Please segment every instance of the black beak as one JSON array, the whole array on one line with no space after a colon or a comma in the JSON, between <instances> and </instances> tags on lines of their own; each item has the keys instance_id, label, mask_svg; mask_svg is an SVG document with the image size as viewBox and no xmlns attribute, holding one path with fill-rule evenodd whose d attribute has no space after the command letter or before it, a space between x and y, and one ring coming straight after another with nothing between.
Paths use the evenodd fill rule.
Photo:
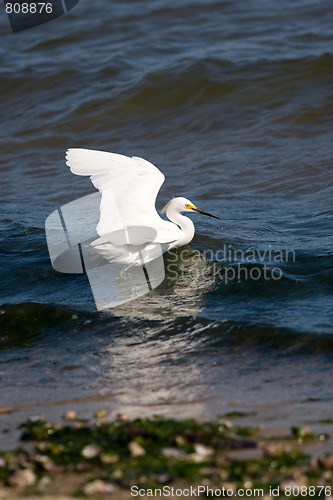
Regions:
<instances>
[{"instance_id":1,"label":"black beak","mask_svg":"<svg viewBox=\"0 0 333 500\"><path fill-rule=\"evenodd\" d=\"M219 217L212 214L203 210L199 209L200 208L191 209L193 210L193 211L204 215L209 216L213 218L220 219Z\"/></svg>"}]
</instances>

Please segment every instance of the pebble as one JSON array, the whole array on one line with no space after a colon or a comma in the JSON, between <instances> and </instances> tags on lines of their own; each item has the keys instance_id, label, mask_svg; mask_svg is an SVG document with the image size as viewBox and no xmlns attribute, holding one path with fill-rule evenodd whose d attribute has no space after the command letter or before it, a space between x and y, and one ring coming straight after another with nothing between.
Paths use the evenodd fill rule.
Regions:
<instances>
[{"instance_id":1,"label":"pebble","mask_svg":"<svg viewBox=\"0 0 333 500\"><path fill-rule=\"evenodd\" d=\"M36 455L35 460L37 462L42 466L44 470L50 472L54 472L58 470L59 469L54 462L54 461L47 456L45 455Z\"/></svg>"},{"instance_id":2,"label":"pebble","mask_svg":"<svg viewBox=\"0 0 333 500\"><path fill-rule=\"evenodd\" d=\"M119 455L115 454L102 454L100 458L102 462L103 463L110 464L118 462L120 459Z\"/></svg>"},{"instance_id":3,"label":"pebble","mask_svg":"<svg viewBox=\"0 0 333 500\"><path fill-rule=\"evenodd\" d=\"M168 447L166 447L161 450L162 455L169 458L169 457L177 459L181 459L185 454L183 451L176 448Z\"/></svg>"},{"instance_id":4,"label":"pebble","mask_svg":"<svg viewBox=\"0 0 333 500\"><path fill-rule=\"evenodd\" d=\"M184 446L186 443L186 439L182 436L178 435L176 436L175 437L175 442L176 442L178 446Z\"/></svg>"},{"instance_id":5,"label":"pebble","mask_svg":"<svg viewBox=\"0 0 333 500\"><path fill-rule=\"evenodd\" d=\"M172 480L172 476L171 475L166 473L164 473L156 475L156 479L158 483L163 484L170 482Z\"/></svg>"},{"instance_id":6,"label":"pebble","mask_svg":"<svg viewBox=\"0 0 333 500\"><path fill-rule=\"evenodd\" d=\"M312 436L313 434L313 433L312 429L308 426L304 426L300 428L299 433L301 437L308 436Z\"/></svg>"},{"instance_id":7,"label":"pebble","mask_svg":"<svg viewBox=\"0 0 333 500\"><path fill-rule=\"evenodd\" d=\"M231 482L224 482L223 485L225 489L226 490L230 489L231 490L235 493L237 490L237 485L235 483Z\"/></svg>"},{"instance_id":8,"label":"pebble","mask_svg":"<svg viewBox=\"0 0 333 500\"><path fill-rule=\"evenodd\" d=\"M97 445L93 444L88 444L90 445L86 445L81 451L82 456L87 459L91 459L97 457L101 450L101 447Z\"/></svg>"},{"instance_id":9,"label":"pebble","mask_svg":"<svg viewBox=\"0 0 333 500\"><path fill-rule=\"evenodd\" d=\"M120 479L123 477L123 471L119 469L116 469L112 474L112 478L117 479L115 480Z\"/></svg>"},{"instance_id":10,"label":"pebble","mask_svg":"<svg viewBox=\"0 0 333 500\"><path fill-rule=\"evenodd\" d=\"M49 448L49 444L44 441L41 442L36 444L36 449L39 451L44 452L48 450Z\"/></svg>"},{"instance_id":11,"label":"pebble","mask_svg":"<svg viewBox=\"0 0 333 500\"><path fill-rule=\"evenodd\" d=\"M227 471L222 469L219 469L219 473L218 474L220 481L224 482L228 480L229 475Z\"/></svg>"},{"instance_id":12,"label":"pebble","mask_svg":"<svg viewBox=\"0 0 333 500\"><path fill-rule=\"evenodd\" d=\"M325 469L333 470L333 455L326 455L328 456L324 456L320 457L320 463L324 468Z\"/></svg>"},{"instance_id":13,"label":"pebble","mask_svg":"<svg viewBox=\"0 0 333 500\"><path fill-rule=\"evenodd\" d=\"M79 472L88 472L92 467L90 463L86 462L78 462L75 467L75 469Z\"/></svg>"},{"instance_id":14,"label":"pebble","mask_svg":"<svg viewBox=\"0 0 333 500\"><path fill-rule=\"evenodd\" d=\"M24 489L26 486L33 485L36 481L37 478L35 473L30 469L17 469L12 475L9 479L9 484L16 487Z\"/></svg>"},{"instance_id":15,"label":"pebble","mask_svg":"<svg viewBox=\"0 0 333 500\"><path fill-rule=\"evenodd\" d=\"M42 417L44 416L36 415L31 416L29 419L31 422L38 422L42 420L44 420L46 419Z\"/></svg>"},{"instance_id":16,"label":"pebble","mask_svg":"<svg viewBox=\"0 0 333 500\"><path fill-rule=\"evenodd\" d=\"M302 486L306 486L306 479L305 481L301 480L304 478L300 478L300 480L288 479L281 482L280 487L283 492L285 491L286 487L290 487L291 489L295 488L299 488L299 490Z\"/></svg>"},{"instance_id":17,"label":"pebble","mask_svg":"<svg viewBox=\"0 0 333 500\"><path fill-rule=\"evenodd\" d=\"M45 492L45 491L50 483L51 483L51 481L50 477L46 476L43 476L38 483L37 489L41 492Z\"/></svg>"},{"instance_id":18,"label":"pebble","mask_svg":"<svg viewBox=\"0 0 333 500\"><path fill-rule=\"evenodd\" d=\"M113 493L116 491L116 487L111 483L108 483L104 481L97 479L84 485L83 490L84 494L89 495L108 493Z\"/></svg>"},{"instance_id":19,"label":"pebble","mask_svg":"<svg viewBox=\"0 0 333 500\"><path fill-rule=\"evenodd\" d=\"M225 428L231 429L233 427L233 423L229 420L224 419L220 419L219 422L222 425L219 427L219 431L223 433L224 431L225 433Z\"/></svg>"},{"instance_id":20,"label":"pebble","mask_svg":"<svg viewBox=\"0 0 333 500\"><path fill-rule=\"evenodd\" d=\"M282 443L260 443L259 448L263 448L265 456L270 457L277 457L284 453L286 453L290 451L290 446Z\"/></svg>"},{"instance_id":21,"label":"pebble","mask_svg":"<svg viewBox=\"0 0 333 500\"><path fill-rule=\"evenodd\" d=\"M135 441L133 441L128 444L128 448L133 458L134 457L140 457L145 455L146 453L145 449L138 443Z\"/></svg>"},{"instance_id":22,"label":"pebble","mask_svg":"<svg viewBox=\"0 0 333 500\"><path fill-rule=\"evenodd\" d=\"M197 454L205 458L210 456L212 455L214 451L212 448L208 447L205 445L200 443L196 443L194 446L196 454Z\"/></svg>"},{"instance_id":23,"label":"pebble","mask_svg":"<svg viewBox=\"0 0 333 500\"><path fill-rule=\"evenodd\" d=\"M129 420L129 418L127 414L125 413L118 413L117 416L116 416L118 420L127 421Z\"/></svg>"},{"instance_id":24,"label":"pebble","mask_svg":"<svg viewBox=\"0 0 333 500\"><path fill-rule=\"evenodd\" d=\"M107 412L104 410L101 410L97 411L94 415L94 417L98 419L102 419L106 417L107 416Z\"/></svg>"},{"instance_id":25,"label":"pebble","mask_svg":"<svg viewBox=\"0 0 333 500\"><path fill-rule=\"evenodd\" d=\"M62 417L64 421L72 421L77 419L77 415L76 411L72 410L69 410L65 412Z\"/></svg>"},{"instance_id":26,"label":"pebble","mask_svg":"<svg viewBox=\"0 0 333 500\"><path fill-rule=\"evenodd\" d=\"M200 474L204 476L210 476L214 475L219 476L220 471L219 470L218 468L214 467L204 467L200 469Z\"/></svg>"}]
</instances>

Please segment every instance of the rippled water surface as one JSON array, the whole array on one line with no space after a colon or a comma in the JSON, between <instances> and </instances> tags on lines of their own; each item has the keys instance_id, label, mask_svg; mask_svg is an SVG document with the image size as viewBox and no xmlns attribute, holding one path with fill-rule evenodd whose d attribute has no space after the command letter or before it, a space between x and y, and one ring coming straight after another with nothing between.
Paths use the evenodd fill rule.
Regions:
<instances>
[{"instance_id":1,"label":"rippled water surface","mask_svg":"<svg viewBox=\"0 0 333 500\"><path fill-rule=\"evenodd\" d=\"M8 22L1 10L0 76L2 129L1 140L1 294L0 407L2 427L10 431L0 437L6 447L16 435L13 428L23 417L44 412L50 417L59 417L68 406L88 418L98 409L105 408L111 417L122 410L131 415L167 414L174 416L208 417L235 410L257 413L250 421L276 427L331 417L332 412L333 310L332 237L332 3L328 1L159 1L81 1L71 13L48 24L12 35L8 31ZM220 216L220 221L193 215L197 234L189 246L174 257L166 257L166 280L151 293L109 312L97 313L86 275L63 275L51 269L43 226L48 215L60 206L95 191L87 178L72 176L63 159L67 147L87 147L147 158L167 176L156 204L159 211L172 196L186 196L202 208Z\"/></svg>"}]
</instances>

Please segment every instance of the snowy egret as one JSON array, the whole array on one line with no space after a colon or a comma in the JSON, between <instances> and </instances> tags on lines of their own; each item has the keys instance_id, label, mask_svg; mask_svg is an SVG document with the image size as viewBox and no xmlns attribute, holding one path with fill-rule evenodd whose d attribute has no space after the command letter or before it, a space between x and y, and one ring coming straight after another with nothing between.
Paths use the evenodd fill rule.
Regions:
<instances>
[{"instance_id":1,"label":"snowy egret","mask_svg":"<svg viewBox=\"0 0 333 500\"><path fill-rule=\"evenodd\" d=\"M181 212L195 212L219 219L219 217L198 208L189 200L183 197L174 198L166 204L162 211L170 221L163 220L158 214L155 207L155 203L158 192L165 179L163 173L151 163L139 157L128 157L123 155L101 151L77 148L69 148L66 153L66 163L70 168L71 172L77 175L89 176L94 186L101 192L100 217L96 230L99 238L91 243L107 260L126 263L132 265L153 260L159 255L171 249L186 245L193 239L195 231L193 222Z\"/></svg>"}]
</instances>

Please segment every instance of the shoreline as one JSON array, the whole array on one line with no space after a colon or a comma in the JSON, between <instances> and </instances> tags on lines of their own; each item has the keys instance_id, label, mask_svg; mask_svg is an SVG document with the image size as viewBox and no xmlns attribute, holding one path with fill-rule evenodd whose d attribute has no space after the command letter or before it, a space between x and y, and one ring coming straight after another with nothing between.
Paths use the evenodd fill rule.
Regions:
<instances>
[{"instance_id":1,"label":"shoreline","mask_svg":"<svg viewBox=\"0 0 333 500\"><path fill-rule=\"evenodd\" d=\"M96 413L93 425L79 418L74 410L69 410L64 415L63 422L50 422L35 416L20 425L21 437L20 446L14 450L4 452L0 450L0 500L11 500L19 497L64 500L74 495L78 498L116 498L122 500L133 498L152 498L155 489L169 493L163 496L174 498L187 495L171 495L169 491L190 492L199 487L199 496L206 498L207 488L216 493L215 497L228 497L227 491L232 492L235 499L240 491L258 492L259 496L245 494L254 498L271 498L273 491L279 491L279 498L298 498L288 492L308 492L301 498L311 498L315 492L318 498L328 498L332 495L333 469L333 453L329 433L318 433L308 426L291 428L289 433L282 435L272 435L268 429L241 425L237 422L250 414L233 412L213 420L200 422L193 419L177 420L161 417L130 420L124 413L112 422L106 422L106 412L102 410ZM333 419L316 423L333 430Z\"/></svg>"}]
</instances>

